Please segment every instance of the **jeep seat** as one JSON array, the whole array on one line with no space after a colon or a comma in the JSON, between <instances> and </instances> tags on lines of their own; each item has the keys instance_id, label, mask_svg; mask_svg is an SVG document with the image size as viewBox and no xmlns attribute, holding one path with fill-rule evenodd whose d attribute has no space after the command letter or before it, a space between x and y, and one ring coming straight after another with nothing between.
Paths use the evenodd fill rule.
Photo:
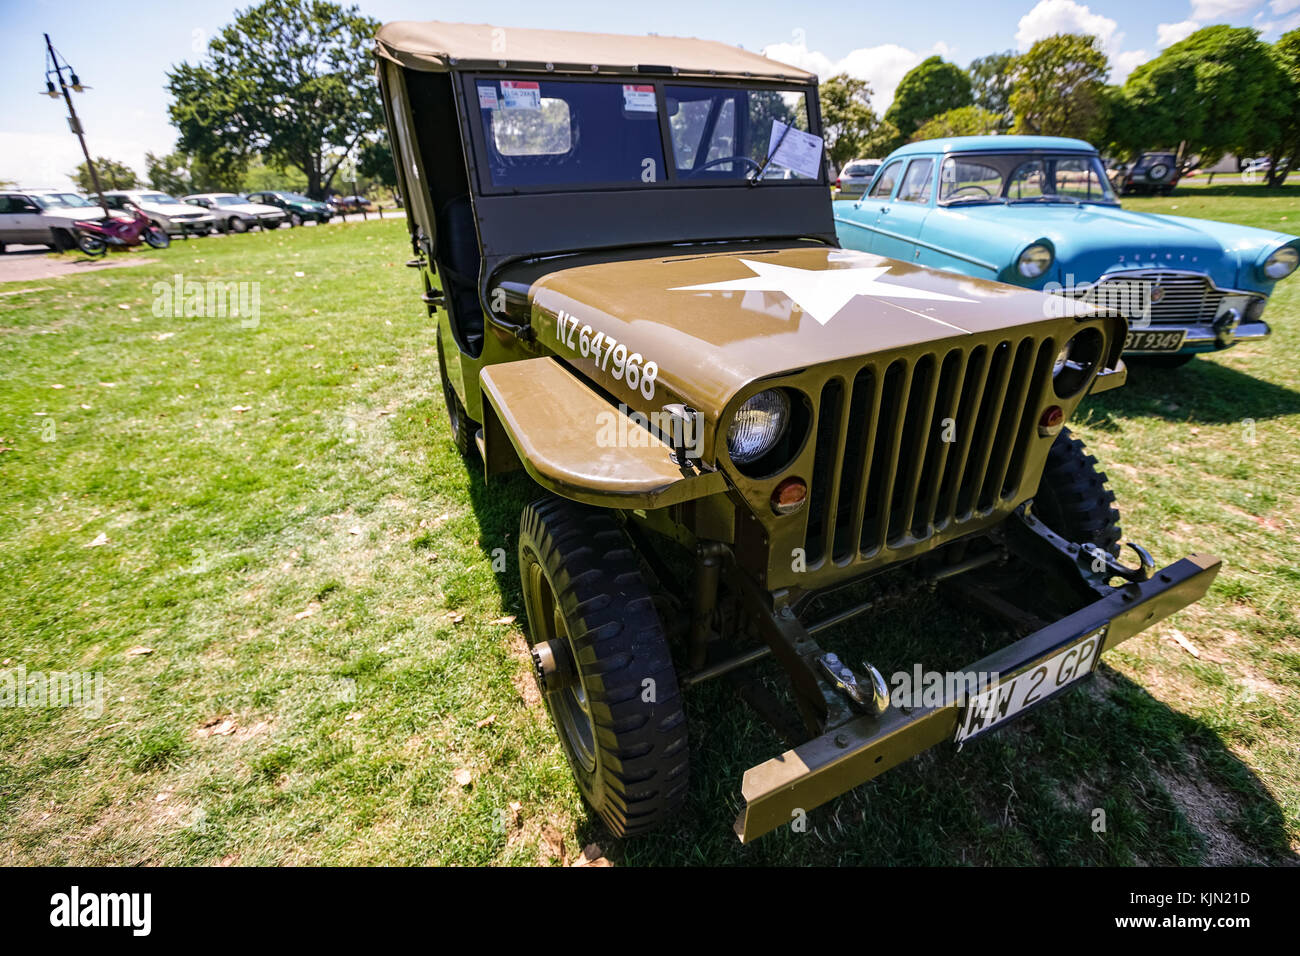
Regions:
<instances>
[{"instance_id":1,"label":"jeep seat","mask_svg":"<svg viewBox=\"0 0 1300 956\"><path fill-rule=\"evenodd\" d=\"M451 199L441 211L438 224L437 266L460 347L475 357L481 352L484 328L484 317L478 294L478 276L481 258L471 202L467 194Z\"/></svg>"}]
</instances>

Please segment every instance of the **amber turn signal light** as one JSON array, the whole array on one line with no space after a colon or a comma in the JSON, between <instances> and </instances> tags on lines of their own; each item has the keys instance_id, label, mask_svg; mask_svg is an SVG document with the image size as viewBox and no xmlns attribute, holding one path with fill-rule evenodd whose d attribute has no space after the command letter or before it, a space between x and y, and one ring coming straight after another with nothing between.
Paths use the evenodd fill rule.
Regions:
<instances>
[{"instance_id":1,"label":"amber turn signal light","mask_svg":"<svg viewBox=\"0 0 1300 956\"><path fill-rule=\"evenodd\" d=\"M1059 432L1064 421L1064 413L1059 405L1051 405L1043 411L1039 421L1039 434L1043 437L1053 436Z\"/></svg>"},{"instance_id":2,"label":"amber turn signal light","mask_svg":"<svg viewBox=\"0 0 1300 956\"><path fill-rule=\"evenodd\" d=\"M771 504L774 512L780 515L785 515L795 512L804 504L807 494L807 487L803 478L791 477L785 479L778 484L771 495Z\"/></svg>"}]
</instances>

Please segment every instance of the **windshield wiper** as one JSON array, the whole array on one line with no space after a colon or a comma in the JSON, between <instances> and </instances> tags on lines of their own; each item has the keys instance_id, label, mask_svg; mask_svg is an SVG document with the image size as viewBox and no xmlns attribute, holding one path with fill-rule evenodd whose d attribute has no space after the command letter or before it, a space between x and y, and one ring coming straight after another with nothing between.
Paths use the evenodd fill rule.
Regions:
<instances>
[{"instance_id":1,"label":"windshield wiper","mask_svg":"<svg viewBox=\"0 0 1300 956\"><path fill-rule=\"evenodd\" d=\"M793 124L786 125L784 130L763 161L754 172L752 176L748 181L748 185L752 186L756 186L761 179L772 159L793 127Z\"/></svg>"}]
</instances>

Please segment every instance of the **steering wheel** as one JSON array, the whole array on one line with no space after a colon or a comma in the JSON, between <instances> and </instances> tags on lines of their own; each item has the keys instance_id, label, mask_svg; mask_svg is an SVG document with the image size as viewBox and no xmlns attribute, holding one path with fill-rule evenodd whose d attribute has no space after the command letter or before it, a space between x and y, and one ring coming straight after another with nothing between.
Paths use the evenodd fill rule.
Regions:
<instances>
[{"instance_id":1,"label":"steering wheel","mask_svg":"<svg viewBox=\"0 0 1300 956\"><path fill-rule=\"evenodd\" d=\"M692 178L697 174L714 166L720 165L725 163L738 161L749 164L755 171L761 168L761 164L747 156L737 155L732 155L713 159L693 168L684 178Z\"/></svg>"},{"instance_id":2,"label":"steering wheel","mask_svg":"<svg viewBox=\"0 0 1300 956\"><path fill-rule=\"evenodd\" d=\"M957 189L950 193L947 198L954 198L969 190L979 190L985 198L993 198L992 192L984 186L977 184L968 184Z\"/></svg>"}]
</instances>

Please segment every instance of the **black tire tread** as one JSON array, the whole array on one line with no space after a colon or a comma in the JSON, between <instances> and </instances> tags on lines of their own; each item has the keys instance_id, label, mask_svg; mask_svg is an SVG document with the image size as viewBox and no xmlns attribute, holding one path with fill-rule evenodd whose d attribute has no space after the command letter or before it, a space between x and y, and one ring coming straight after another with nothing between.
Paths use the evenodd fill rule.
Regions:
<instances>
[{"instance_id":1,"label":"black tire tread","mask_svg":"<svg viewBox=\"0 0 1300 956\"><path fill-rule=\"evenodd\" d=\"M1107 486L1107 474L1100 469L1096 458L1087 452L1083 441L1074 437L1067 428L1062 428L1050 449L1034 505L1034 512L1052 531L1075 543L1092 543L1113 555L1118 555L1121 535L1120 517L1115 494Z\"/></svg>"},{"instance_id":2,"label":"black tire tread","mask_svg":"<svg viewBox=\"0 0 1300 956\"><path fill-rule=\"evenodd\" d=\"M689 772L686 719L665 632L628 537L611 513L550 495L525 507L520 519L520 568L525 569L524 549L531 546L552 583L576 650L595 726L597 756L595 773L588 775L578 765L573 768L584 796L615 836L632 836L655 828L685 801ZM641 701L643 679L655 680L655 702Z\"/></svg>"}]
</instances>

